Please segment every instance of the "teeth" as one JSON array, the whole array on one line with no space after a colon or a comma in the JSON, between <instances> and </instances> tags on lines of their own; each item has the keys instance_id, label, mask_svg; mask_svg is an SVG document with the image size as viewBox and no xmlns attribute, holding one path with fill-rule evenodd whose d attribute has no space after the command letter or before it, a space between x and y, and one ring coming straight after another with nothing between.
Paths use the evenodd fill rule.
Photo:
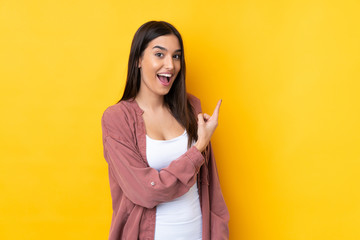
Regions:
<instances>
[{"instance_id":1,"label":"teeth","mask_svg":"<svg viewBox=\"0 0 360 240\"><path fill-rule=\"evenodd\" d=\"M171 74L158 74L159 76L170 77L173 75Z\"/></svg>"}]
</instances>

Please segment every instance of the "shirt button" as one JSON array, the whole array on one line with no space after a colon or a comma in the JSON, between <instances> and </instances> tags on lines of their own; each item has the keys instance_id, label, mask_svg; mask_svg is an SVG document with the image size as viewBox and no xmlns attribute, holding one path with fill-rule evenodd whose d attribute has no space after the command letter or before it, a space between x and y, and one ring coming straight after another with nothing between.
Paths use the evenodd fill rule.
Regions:
<instances>
[{"instance_id":1,"label":"shirt button","mask_svg":"<svg viewBox=\"0 0 360 240\"><path fill-rule=\"evenodd\" d=\"M155 185L155 182L153 182L149 183L153 186Z\"/></svg>"}]
</instances>

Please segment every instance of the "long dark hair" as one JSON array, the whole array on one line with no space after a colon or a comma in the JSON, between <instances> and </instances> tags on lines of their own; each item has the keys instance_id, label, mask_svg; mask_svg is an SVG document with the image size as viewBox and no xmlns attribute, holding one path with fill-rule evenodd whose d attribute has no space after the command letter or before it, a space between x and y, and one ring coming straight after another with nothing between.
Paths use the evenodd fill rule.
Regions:
<instances>
[{"instance_id":1,"label":"long dark hair","mask_svg":"<svg viewBox=\"0 0 360 240\"><path fill-rule=\"evenodd\" d=\"M186 69L183 42L180 34L174 26L164 21L149 21L141 26L137 31L134 36L131 47L128 64L127 80L123 95L119 102L123 100L134 100L137 95L140 88L141 77L139 68L138 67L139 60L150 41L160 36L174 34L178 39L181 49L181 68L169 92L164 97L165 104L167 104L173 116L186 130L189 136L188 147L190 147L193 141L197 141L197 122L194 110L187 97L185 81L185 73Z\"/></svg>"}]
</instances>

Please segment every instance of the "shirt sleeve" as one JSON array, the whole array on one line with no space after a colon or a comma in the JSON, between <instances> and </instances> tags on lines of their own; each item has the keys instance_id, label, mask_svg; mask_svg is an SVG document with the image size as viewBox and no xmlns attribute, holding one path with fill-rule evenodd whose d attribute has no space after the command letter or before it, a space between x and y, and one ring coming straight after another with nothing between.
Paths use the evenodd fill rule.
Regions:
<instances>
[{"instance_id":1,"label":"shirt sleeve","mask_svg":"<svg viewBox=\"0 0 360 240\"><path fill-rule=\"evenodd\" d=\"M210 142L207 151L209 162L209 183L210 205L211 232L211 239L224 240L229 239L229 229L228 225L229 219L229 213L222 193L218 175L216 163Z\"/></svg>"},{"instance_id":2,"label":"shirt sleeve","mask_svg":"<svg viewBox=\"0 0 360 240\"><path fill-rule=\"evenodd\" d=\"M210 223L211 239L222 240L229 239L229 229L228 225L229 219L229 213L225 202L222 193L218 175L216 163L212 147L210 142L205 151L205 156L206 162L208 169L209 184L210 212ZM201 112L202 112L200 100L192 95L188 95L194 108L196 115Z\"/></svg>"},{"instance_id":3,"label":"shirt sleeve","mask_svg":"<svg viewBox=\"0 0 360 240\"><path fill-rule=\"evenodd\" d=\"M204 162L204 157L195 147L191 147L188 151L177 159L171 162L169 166L159 171L148 166L142 158L135 140L132 136L135 134L131 132L131 124L127 116L112 113L105 111L102 120L103 135L104 155L109 166L109 170L113 177L121 188L127 198L135 204L148 208L152 208L162 202L169 201L186 193L196 182L196 176L201 166ZM120 123L123 127L118 127Z\"/></svg>"}]
</instances>

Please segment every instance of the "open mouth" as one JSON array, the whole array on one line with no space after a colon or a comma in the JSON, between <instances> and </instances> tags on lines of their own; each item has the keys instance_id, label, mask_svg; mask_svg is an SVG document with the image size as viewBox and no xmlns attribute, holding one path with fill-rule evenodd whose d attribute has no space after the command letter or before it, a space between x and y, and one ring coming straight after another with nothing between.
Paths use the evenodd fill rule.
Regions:
<instances>
[{"instance_id":1,"label":"open mouth","mask_svg":"<svg viewBox=\"0 0 360 240\"><path fill-rule=\"evenodd\" d=\"M162 83L167 84L169 83L172 76L172 74L157 74L158 79L162 82Z\"/></svg>"}]
</instances>

